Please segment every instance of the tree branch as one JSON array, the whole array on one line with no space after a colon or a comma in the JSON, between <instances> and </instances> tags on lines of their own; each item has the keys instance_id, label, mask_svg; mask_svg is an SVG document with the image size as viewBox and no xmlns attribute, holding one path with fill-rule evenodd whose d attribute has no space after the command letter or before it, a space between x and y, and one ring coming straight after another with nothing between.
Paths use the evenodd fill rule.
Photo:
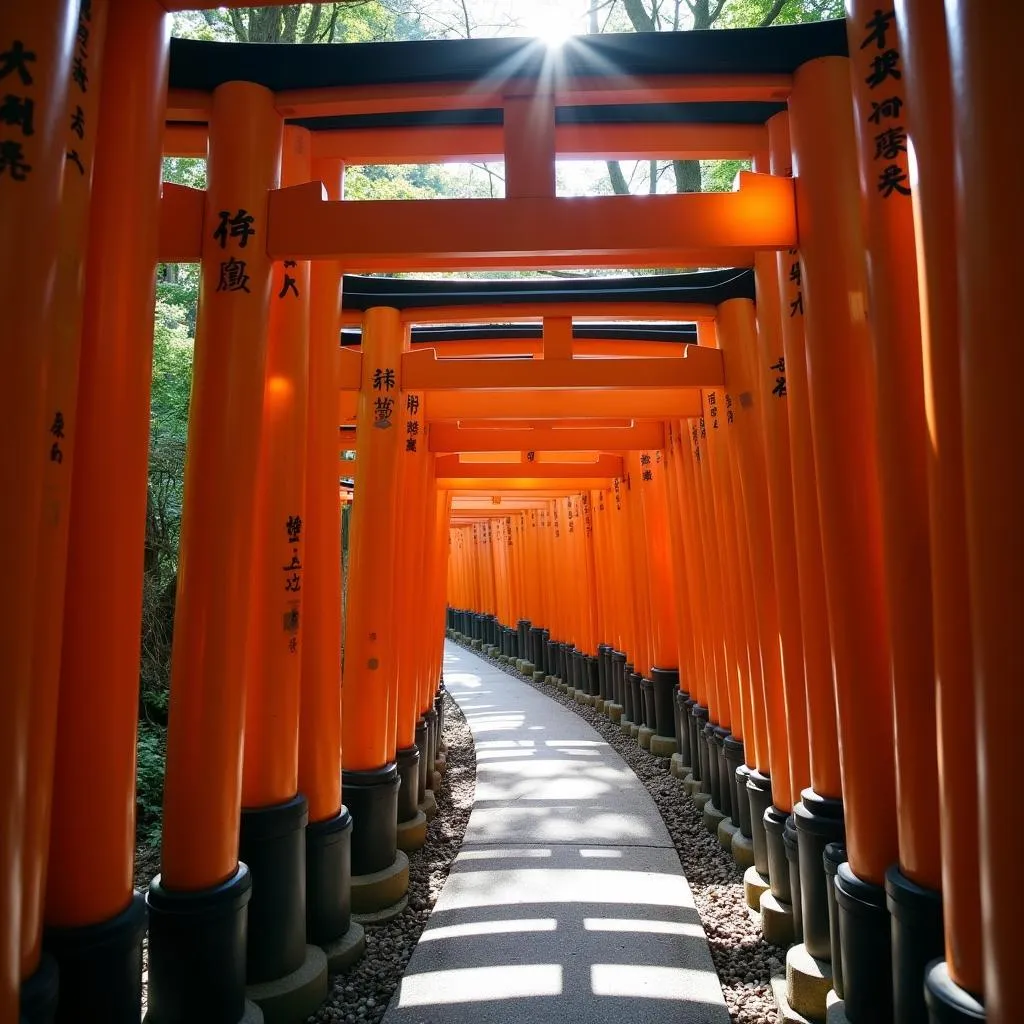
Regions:
<instances>
[{"instance_id":1,"label":"tree branch","mask_svg":"<svg viewBox=\"0 0 1024 1024\"><path fill-rule=\"evenodd\" d=\"M773 0L772 5L760 23L760 27L766 27L771 25L780 15L788 2L788 0Z\"/></svg>"}]
</instances>

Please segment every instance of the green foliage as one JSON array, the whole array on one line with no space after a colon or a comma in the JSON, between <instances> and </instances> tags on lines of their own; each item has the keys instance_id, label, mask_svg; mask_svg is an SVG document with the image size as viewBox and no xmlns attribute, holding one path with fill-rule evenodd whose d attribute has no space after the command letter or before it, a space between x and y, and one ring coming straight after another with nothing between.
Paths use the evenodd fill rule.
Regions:
<instances>
[{"instance_id":1,"label":"green foliage","mask_svg":"<svg viewBox=\"0 0 1024 1024\"><path fill-rule=\"evenodd\" d=\"M166 748L165 730L144 720L139 727L137 749L136 772L136 834L138 843L152 848L159 848L161 836L162 810Z\"/></svg>"}]
</instances>

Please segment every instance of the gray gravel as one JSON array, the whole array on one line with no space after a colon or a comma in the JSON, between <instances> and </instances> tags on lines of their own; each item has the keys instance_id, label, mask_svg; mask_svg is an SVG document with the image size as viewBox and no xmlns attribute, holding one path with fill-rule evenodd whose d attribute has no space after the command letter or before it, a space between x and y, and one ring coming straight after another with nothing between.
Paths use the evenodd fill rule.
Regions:
<instances>
[{"instance_id":1,"label":"gray gravel","mask_svg":"<svg viewBox=\"0 0 1024 1024\"><path fill-rule=\"evenodd\" d=\"M307 1024L342 1021L348 1024L375 1024L381 1020L410 958L463 840L475 794L476 766L475 750L470 730L461 711L450 695L444 693L445 704L443 741L447 746L447 765L440 792L435 794L439 811L428 827L427 840L422 849L409 854L410 878L407 910L387 925L366 928L366 953L351 969L332 978L328 999L316 1014L308 1018Z\"/></svg>"},{"instance_id":2,"label":"gray gravel","mask_svg":"<svg viewBox=\"0 0 1024 1024\"><path fill-rule=\"evenodd\" d=\"M673 841L703 924L733 1024L782 1024L770 988L770 977L783 970L786 950L763 941L757 919L746 906L741 870L704 827L701 813L685 794L681 782L669 774L669 759L656 757L640 748L636 740L624 736L603 714L550 686L526 678L525 682L585 719L623 758L652 795ZM524 679L516 670L493 662L497 666L520 681Z\"/></svg>"}]
</instances>

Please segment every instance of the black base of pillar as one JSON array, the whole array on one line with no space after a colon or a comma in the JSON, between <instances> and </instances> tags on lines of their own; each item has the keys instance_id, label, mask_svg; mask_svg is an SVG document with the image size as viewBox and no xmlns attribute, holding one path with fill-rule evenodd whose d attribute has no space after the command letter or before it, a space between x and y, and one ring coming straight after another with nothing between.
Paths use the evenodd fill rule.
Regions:
<instances>
[{"instance_id":1,"label":"black base of pillar","mask_svg":"<svg viewBox=\"0 0 1024 1024\"><path fill-rule=\"evenodd\" d=\"M642 714L637 721L649 729L657 731L657 712L655 700L654 685L652 679L641 676L640 683Z\"/></svg>"},{"instance_id":2,"label":"black base of pillar","mask_svg":"<svg viewBox=\"0 0 1024 1024\"><path fill-rule=\"evenodd\" d=\"M645 709L642 684L643 678L641 674L635 671L635 666L629 670L629 683L632 712L629 720L638 726L644 724L645 714Z\"/></svg>"},{"instance_id":3,"label":"black base of pillar","mask_svg":"<svg viewBox=\"0 0 1024 1024\"><path fill-rule=\"evenodd\" d=\"M726 739L730 734L728 729L720 726L715 728L714 737L715 753L717 757L720 795L720 802L715 804L726 817L731 818L732 810L732 800L731 781L732 771L725 757L724 744Z\"/></svg>"},{"instance_id":4,"label":"black base of pillar","mask_svg":"<svg viewBox=\"0 0 1024 1024\"><path fill-rule=\"evenodd\" d=\"M252 898L248 907L248 925L246 951L246 984L251 985L282 978L298 969L304 961L306 948L305 879L305 829L308 819L308 805L305 797L300 793L289 801L268 807L242 808L239 839L239 857L248 865L252 878Z\"/></svg>"},{"instance_id":5,"label":"black base of pillar","mask_svg":"<svg viewBox=\"0 0 1024 1024\"><path fill-rule=\"evenodd\" d=\"M437 729L436 744L434 754L436 760L444 730L445 718L444 695L445 689L443 677L439 680L438 689L434 699L434 709L437 715Z\"/></svg>"},{"instance_id":6,"label":"black base of pillar","mask_svg":"<svg viewBox=\"0 0 1024 1024\"><path fill-rule=\"evenodd\" d=\"M419 771L420 754L417 746L399 749L396 756L398 773L400 781L397 805L397 823L408 822L417 816L421 799L419 788L420 770Z\"/></svg>"},{"instance_id":7,"label":"black base of pillar","mask_svg":"<svg viewBox=\"0 0 1024 1024\"><path fill-rule=\"evenodd\" d=\"M747 779L747 794L750 807L752 841L754 850L755 869L766 878L769 874L769 865L766 829L764 823L764 815L772 805L772 793L770 777L756 769L750 769Z\"/></svg>"},{"instance_id":8,"label":"black base of pillar","mask_svg":"<svg viewBox=\"0 0 1024 1024\"><path fill-rule=\"evenodd\" d=\"M747 788L747 779L751 770L745 764L741 764L735 771L739 819L739 826L741 835L748 839L752 839L752 828L750 804Z\"/></svg>"},{"instance_id":9,"label":"black base of pillar","mask_svg":"<svg viewBox=\"0 0 1024 1024\"><path fill-rule=\"evenodd\" d=\"M586 662L584 654L577 649L572 651L572 671L573 689L584 693L588 693L587 686Z\"/></svg>"},{"instance_id":10,"label":"black base of pillar","mask_svg":"<svg viewBox=\"0 0 1024 1024\"><path fill-rule=\"evenodd\" d=\"M44 934L44 955L39 968L23 985L21 1015L26 1024L53 1020L58 1023L94 1020L112 1024L138 1024L141 1014L142 982L142 945L147 926L146 900L140 892L134 892L127 908L107 921L76 928L47 928ZM242 968L244 972L244 933Z\"/></svg>"},{"instance_id":11,"label":"black base of pillar","mask_svg":"<svg viewBox=\"0 0 1024 1024\"><path fill-rule=\"evenodd\" d=\"M709 721L704 727L703 732L704 745L706 749L708 771L707 782L712 804L720 810L721 806L721 788L720 767L715 740L717 732L717 727Z\"/></svg>"},{"instance_id":12,"label":"black base of pillar","mask_svg":"<svg viewBox=\"0 0 1024 1024\"><path fill-rule=\"evenodd\" d=\"M611 647L606 644L599 644L597 650L598 678L598 693L601 699L606 701L610 700L609 687L609 675Z\"/></svg>"},{"instance_id":13,"label":"black base of pillar","mask_svg":"<svg viewBox=\"0 0 1024 1024\"><path fill-rule=\"evenodd\" d=\"M730 818L733 824L739 827L743 816L742 803L746 803L745 799L741 801L741 794L739 789L737 771L744 765L744 751L743 742L730 734L723 739L723 756L726 763L730 797ZM748 836L749 834L749 804L747 804L746 815L748 822Z\"/></svg>"},{"instance_id":14,"label":"black base of pillar","mask_svg":"<svg viewBox=\"0 0 1024 1024\"><path fill-rule=\"evenodd\" d=\"M651 681L653 692L656 735L667 737L678 737L676 718L676 697L679 692L679 671L675 669L663 669L655 667L651 671Z\"/></svg>"},{"instance_id":15,"label":"black base of pillar","mask_svg":"<svg viewBox=\"0 0 1024 1024\"><path fill-rule=\"evenodd\" d=\"M419 798L422 800L428 787L428 760L429 754L428 737L429 733L426 719L421 716L417 722L415 734L415 743L419 753L418 770L418 778Z\"/></svg>"},{"instance_id":16,"label":"black base of pillar","mask_svg":"<svg viewBox=\"0 0 1024 1024\"><path fill-rule=\"evenodd\" d=\"M343 805L338 815L322 821L309 823L306 828L306 938L309 943L325 946L344 936L351 924L351 840L354 820L347 808Z\"/></svg>"},{"instance_id":17,"label":"black base of pillar","mask_svg":"<svg viewBox=\"0 0 1024 1024\"><path fill-rule=\"evenodd\" d=\"M783 835L783 839L788 865L790 900L793 916L794 942L799 943L803 942L802 914L798 838L794 818L791 813L786 819Z\"/></svg>"},{"instance_id":18,"label":"black base of pillar","mask_svg":"<svg viewBox=\"0 0 1024 1024\"><path fill-rule=\"evenodd\" d=\"M891 955L890 919L886 903L886 890L856 877L847 862L838 867L835 883L839 917L845 1012L850 1024L893 1024L892 960Z\"/></svg>"},{"instance_id":19,"label":"black base of pillar","mask_svg":"<svg viewBox=\"0 0 1024 1024\"><path fill-rule=\"evenodd\" d=\"M587 691L589 695L595 698L600 696L599 672L598 667L598 660L595 656L589 655L584 656L585 670L585 674L588 682Z\"/></svg>"},{"instance_id":20,"label":"black base of pillar","mask_svg":"<svg viewBox=\"0 0 1024 1024\"><path fill-rule=\"evenodd\" d=\"M691 756L690 761L691 773L694 780L704 783L703 791L707 792L708 767L706 747L703 741L703 728L708 719L708 708L695 700L689 710Z\"/></svg>"},{"instance_id":21,"label":"black base of pillar","mask_svg":"<svg viewBox=\"0 0 1024 1024\"><path fill-rule=\"evenodd\" d=\"M435 709L432 707L422 715L427 728L427 762L424 770L426 774L425 780L427 788L430 788L431 772L438 753L439 741L438 715Z\"/></svg>"},{"instance_id":22,"label":"black base of pillar","mask_svg":"<svg viewBox=\"0 0 1024 1024\"><path fill-rule=\"evenodd\" d=\"M57 1010L59 989L57 963L50 954L44 952L35 971L21 983L19 997L19 1024L53 1024ZM138 1024L141 999L132 1018L116 1018L120 1021L129 1019ZM141 986L141 946L140 948L140 982ZM74 1004L74 996L68 1002Z\"/></svg>"},{"instance_id":23,"label":"black base of pillar","mask_svg":"<svg viewBox=\"0 0 1024 1024\"><path fill-rule=\"evenodd\" d=\"M224 1024L241 1020L245 1012L247 910L252 892L252 880L248 867L240 862L231 878L212 888L192 892L168 890L162 886L160 874L151 882L146 900L149 908L149 955L147 1024Z\"/></svg>"},{"instance_id":24,"label":"black base of pillar","mask_svg":"<svg viewBox=\"0 0 1024 1024\"><path fill-rule=\"evenodd\" d=\"M674 696L676 747L684 765L688 766L691 764L690 757L689 729L688 717L691 698L685 691L677 690Z\"/></svg>"},{"instance_id":25,"label":"black base of pillar","mask_svg":"<svg viewBox=\"0 0 1024 1024\"><path fill-rule=\"evenodd\" d=\"M613 702L624 708L624 689L623 682L626 659L625 653L613 649L611 656L611 675L612 697Z\"/></svg>"},{"instance_id":26,"label":"black base of pillar","mask_svg":"<svg viewBox=\"0 0 1024 1024\"><path fill-rule=\"evenodd\" d=\"M803 941L812 957L831 962L831 940L828 909L828 887L823 858L825 847L832 842L841 843L846 836L842 800L820 796L809 788L803 791L793 810L799 850L799 874Z\"/></svg>"},{"instance_id":27,"label":"black base of pillar","mask_svg":"<svg viewBox=\"0 0 1024 1024\"><path fill-rule=\"evenodd\" d=\"M342 790L354 824L351 843L352 873L356 876L370 874L384 869L394 863L397 847L397 809L399 782L397 764L393 762L377 769L367 770L342 770Z\"/></svg>"},{"instance_id":28,"label":"black base of pillar","mask_svg":"<svg viewBox=\"0 0 1024 1024\"><path fill-rule=\"evenodd\" d=\"M915 884L894 865L887 870L885 888L891 921L893 1008L895 1019L903 1024L928 1024L928 1014L924 996L924 980L929 964L944 954L943 914L941 893Z\"/></svg>"},{"instance_id":29,"label":"black base of pillar","mask_svg":"<svg viewBox=\"0 0 1024 1024\"><path fill-rule=\"evenodd\" d=\"M970 1024L986 1020L984 1006L975 996L959 986L950 978L947 963L941 959L929 965L925 978L924 995L928 1010L930 1024Z\"/></svg>"},{"instance_id":30,"label":"black base of pillar","mask_svg":"<svg viewBox=\"0 0 1024 1024\"><path fill-rule=\"evenodd\" d=\"M634 665L627 661L623 666L622 675L623 697L623 708L622 721L636 722L637 720L635 713L633 695L632 678L635 673L633 671Z\"/></svg>"},{"instance_id":31,"label":"black base of pillar","mask_svg":"<svg viewBox=\"0 0 1024 1024\"><path fill-rule=\"evenodd\" d=\"M788 860L786 854L784 835L787 813L772 805L765 811L763 818L766 840L768 864L768 876L772 893L780 902L791 904L791 898Z\"/></svg>"},{"instance_id":32,"label":"black base of pillar","mask_svg":"<svg viewBox=\"0 0 1024 1024\"><path fill-rule=\"evenodd\" d=\"M832 966L833 988L837 995L842 999L844 994L842 967L841 944L839 929L839 914L835 886L835 878L840 864L845 863L847 859L846 847L842 842L827 843L823 853L823 864L826 882L826 888L830 943L830 953L829 960Z\"/></svg>"}]
</instances>

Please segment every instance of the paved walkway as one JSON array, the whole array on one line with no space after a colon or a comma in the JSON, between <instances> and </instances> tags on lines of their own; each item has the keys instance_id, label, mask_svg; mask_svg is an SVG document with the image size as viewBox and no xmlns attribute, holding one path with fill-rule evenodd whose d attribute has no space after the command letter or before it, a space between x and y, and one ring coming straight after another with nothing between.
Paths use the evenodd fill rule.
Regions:
<instances>
[{"instance_id":1,"label":"paved walkway","mask_svg":"<svg viewBox=\"0 0 1024 1024\"><path fill-rule=\"evenodd\" d=\"M668 833L649 794L613 749L580 717L473 654L448 643L443 664L446 686L465 714L476 744L477 776L475 800L463 845L386 1015L384 1024L634 1024L728 1024L729 1018L698 913Z\"/></svg>"}]
</instances>

